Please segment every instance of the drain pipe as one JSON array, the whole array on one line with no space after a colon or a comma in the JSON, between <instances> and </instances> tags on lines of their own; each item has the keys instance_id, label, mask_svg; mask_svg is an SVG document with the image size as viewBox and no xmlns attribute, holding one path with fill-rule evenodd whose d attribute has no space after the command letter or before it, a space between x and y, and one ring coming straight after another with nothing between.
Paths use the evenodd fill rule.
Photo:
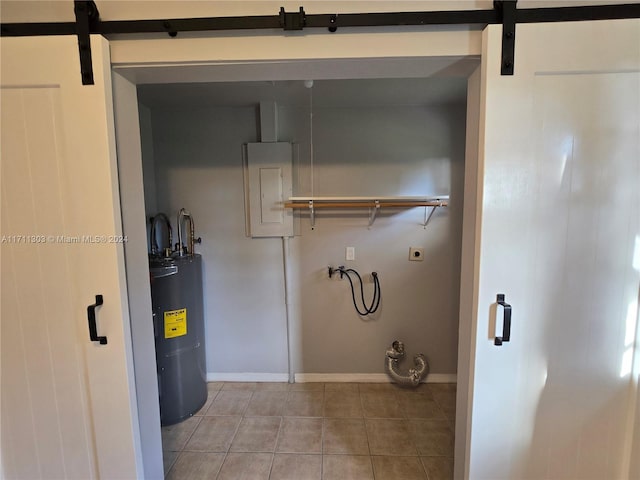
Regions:
<instances>
[{"instance_id":1,"label":"drain pipe","mask_svg":"<svg viewBox=\"0 0 640 480\"><path fill-rule=\"evenodd\" d=\"M404 358L405 353L404 344L396 340L386 352L386 372L392 379L396 383L403 386L417 387L422 379L427 375L429 369L428 364L423 354L414 355L414 360L415 368L410 368L407 375L403 375L399 372L398 367L399 362Z\"/></svg>"},{"instance_id":2,"label":"drain pipe","mask_svg":"<svg viewBox=\"0 0 640 480\"><path fill-rule=\"evenodd\" d=\"M284 282L285 307L286 327L287 358L288 370L288 383L295 383L294 373L292 367L292 358L290 335L290 313L291 309L290 300L289 267L289 237L282 236L282 242L283 260Z\"/></svg>"}]
</instances>

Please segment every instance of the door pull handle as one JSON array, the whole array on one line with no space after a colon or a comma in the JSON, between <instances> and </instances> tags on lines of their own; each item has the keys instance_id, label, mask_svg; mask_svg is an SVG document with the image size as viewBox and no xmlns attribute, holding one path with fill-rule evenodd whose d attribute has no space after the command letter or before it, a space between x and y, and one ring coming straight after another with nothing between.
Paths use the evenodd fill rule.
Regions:
<instances>
[{"instance_id":1,"label":"door pull handle","mask_svg":"<svg viewBox=\"0 0 640 480\"><path fill-rule=\"evenodd\" d=\"M511 326L511 317L512 309L511 305L506 303L504 294L497 294L497 304L503 306L503 328L501 337L496 336L494 342L495 346L501 346L505 342L510 342Z\"/></svg>"},{"instance_id":2,"label":"door pull handle","mask_svg":"<svg viewBox=\"0 0 640 480\"><path fill-rule=\"evenodd\" d=\"M95 295L96 300L95 303L87 307L88 320L90 340L93 341L98 341L102 346L107 344L107 336L98 336L97 332L96 319L95 309L103 304L103 295Z\"/></svg>"}]
</instances>

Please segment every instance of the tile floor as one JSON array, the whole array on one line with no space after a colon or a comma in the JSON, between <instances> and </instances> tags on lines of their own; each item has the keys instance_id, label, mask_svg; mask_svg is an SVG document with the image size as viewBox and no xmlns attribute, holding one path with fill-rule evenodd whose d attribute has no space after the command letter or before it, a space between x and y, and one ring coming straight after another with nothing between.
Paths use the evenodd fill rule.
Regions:
<instances>
[{"instance_id":1,"label":"tile floor","mask_svg":"<svg viewBox=\"0 0 640 480\"><path fill-rule=\"evenodd\" d=\"M415 389L403 389L392 384L320 383L287 384L283 383L216 383L208 383L209 394L207 402L197 414L182 423L162 428L165 471L166 478L173 480L209 479L256 480L386 480L450 480L453 475L453 449L456 388L454 384L424 384Z\"/></svg>"}]
</instances>

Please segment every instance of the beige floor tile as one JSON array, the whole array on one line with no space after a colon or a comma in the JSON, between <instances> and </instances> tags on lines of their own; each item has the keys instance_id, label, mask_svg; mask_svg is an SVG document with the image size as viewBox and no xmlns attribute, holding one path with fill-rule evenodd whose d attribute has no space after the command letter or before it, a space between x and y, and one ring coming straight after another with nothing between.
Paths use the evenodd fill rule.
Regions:
<instances>
[{"instance_id":1,"label":"beige floor tile","mask_svg":"<svg viewBox=\"0 0 640 480\"><path fill-rule=\"evenodd\" d=\"M207 385L207 389L209 393L209 394L217 392L222 389L223 385L224 385L223 382L208 382Z\"/></svg>"},{"instance_id":2,"label":"beige floor tile","mask_svg":"<svg viewBox=\"0 0 640 480\"><path fill-rule=\"evenodd\" d=\"M322 455L279 454L276 454L274 458L270 476L270 480L321 480L322 470Z\"/></svg>"},{"instance_id":3,"label":"beige floor tile","mask_svg":"<svg viewBox=\"0 0 640 480\"><path fill-rule=\"evenodd\" d=\"M367 456L337 455L323 455L323 480L373 480L374 478L371 457Z\"/></svg>"},{"instance_id":4,"label":"beige floor tile","mask_svg":"<svg viewBox=\"0 0 640 480\"><path fill-rule=\"evenodd\" d=\"M444 419L446 418L444 413L435 400L430 395L418 394L412 394L408 395L398 395L398 402L402 412L406 418L417 418L440 419Z\"/></svg>"},{"instance_id":5,"label":"beige floor tile","mask_svg":"<svg viewBox=\"0 0 640 480\"><path fill-rule=\"evenodd\" d=\"M222 382L208 382L207 385L207 390L208 394L206 402L204 404L198 412L194 413L194 416L201 416L206 415L207 410L209 409L213 401L219 392L222 387Z\"/></svg>"},{"instance_id":6,"label":"beige floor tile","mask_svg":"<svg viewBox=\"0 0 640 480\"><path fill-rule=\"evenodd\" d=\"M204 416L210 407L214 399L217 394L217 392L216 392L212 395L208 395L208 397L206 401L202 407L196 412L192 415L197 416Z\"/></svg>"},{"instance_id":7,"label":"beige floor tile","mask_svg":"<svg viewBox=\"0 0 640 480\"><path fill-rule=\"evenodd\" d=\"M195 416L177 425L162 428L165 473L171 479L208 478L222 480L262 479L281 480L358 479L395 480L451 480L453 472L453 453L456 391L455 384L421 384L415 389L404 388L394 384L318 383L292 384L284 383L210 382L207 403Z\"/></svg>"},{"instance_id":8,"label":"beige floor tile","mask_svg":"<svg viewBox=\"0 0 640 480\"><path fill-rule=\"evenodd\" d=\"M447 420L452 431L455 432L456 418L455 412L454 414L449 414L445 413Z\"/></svg>"},{"instance_id":9,"label":"beige floor tile","mask_svg":"<svg viewBox=\"0 0 640 480\"><path fill-rule=\"evenodd\" d=\"M256 388L257 383L253 382L224 382L222 389L224 391L249 391L253 392Z\"/></svg>"},{"instance_id":10,"label":"beige floor tile","mask_svg":"<svg viewBox=\"0 0 640 480\"><path fill-rule=\"evenodd\" d=\"M253 393L249 391L229 391L221 390L218 394L207 411L205 415L240 415L244 414Z\"/></svg>"},{"instance_id":11,"label":"beige floor tile","mask_svg":"<svg viewBox=\"0 0 640 480\"><path fill-rule=\"evenodd\" d=\"M431 392L435 394L439 392L457 392L457 384L453 383L430 383L426 384Z\"/></svg>"},{"instance_id":12,"label":"beige floor tile","mask_svg":"<svg viewBox=\"0 0 640 480\"><path fill-rule=\"evenodd\" d=\"M166 476L167 480L192 480L211 479L216 478L226 454L217 453L195 452L182 452Z\"/></svg>"},{"instance_id":13,"label":"beige floor tile","mask_svg":"<svg viewBox=\"0 0 640 480\"><path fill-rule=\"evenodd\" d=\"M290 384L283 382L261 382L256 384L255 390L256 392L263 391L283 391L285 392L290 390Z\"/></svg>"},{"instance_id":14,"label":"beige floor tile","mask_svg":"<svg viewBox=\"0 0 640 480\"><path fill-rule=\"evenodd\" d=\"M306 383L295 383L290 385L290 391L303 391L324 392L325 384L321 382L308 382Z\"/></svg>"},{"instance_id":15,"label":"beige floor tile","mask_svg":"<svg viewBox=\"0 0 640 480\"><path fill-rule=\"evenodd\" d=\"M432 392L429 388L429 384L425 383L421 383L414 387L403 387L397 390L398 392L413 393L429 394Z\"/></svg>"},{"instance_id":16,"label":"beige floor tile","mask_svg":"<svg viewBox=\"0 0 640 480\"><path fill-rule=\"evenodd\" d=\"M337 392L352 393L356 394L359 393L359 387L357 383L325 383L325 392Z\"/></svg>"},{"instance_id":17,"label":"beige floor tile","mask_svg":"<svg viewBox=\"0 0 640 480\"><path fill-rule=\"evenodd\" d=\"M267 453L229 453L225 459L219 474L216 480L268 480L273 456L273 454Z\"/></svg>"},{"instance_id":18,"label":"beige floor tile","mask_svg":"<svg viewBox=\"0 0 640 480\"><path fill-rule=\"evenodd\" d=\"M452 457L421 457L421 460L428 475L428 480L453 480L453 472L454 462Z\"/></svg>"},{"instance_id":19,"label":"beige floor tile","mask_svg":"<svg viewBox=\"0 0 640 480\"><path fill-rule=\"evenodd\" d=\"M409 426L406 420L386 419L366 419L365 421L371 455L413 456L418 454L409 430Z\"/></svg>"},{"instance_id":20,"label":"beige floor tile","mask_svg":"<svg viewBox=\"0 0 640 480\"><path fill-rule=\"evenodd\" d=\"M242 420L230 448L231 452L274 452L281 421L281 417L245 417Z\"/></svg>"},{"instance_id":21,"label":"beige floor tile","mask_svg":"<svg viewBox=\"0 0 640 480\"><path fill-rule=\"evenodd\" d=\"M363 419L324 418L323 449L323 454L341 454L364 455L369 455L369 446L364 421Z\"/></svg>"},{"instance_id":22,"label":"beige floor tile","mask_svg":"<svg viewBox=\"0 0 640 480\"><path fill-rule=\"evenodd\" d=\"M454 435L448 420L431 420L411 419L409 422L409 428L413 439L420 455L423 456L439 456L452 457L454 446Z\"/></svg>"},{"instance_id":23,"label":"beige floor tile","mask_svg":"<svg viewBox=\"0 0 640 480\"><path fill-rule=\"evenodd\" d=\"M287 398L287 391L255 391L245 412L245 416L282 416Z\"/></svg>"},{"instance_id":24,"label":"beige floor tile","mask_svg":"<svg viewBox=\"0 0 640 480\"><path fill-rule=\"evenodd\" d=\"M364 416L370 418L403 418L403 413L398 402L397 396L393 393L361 393L361 397Z\"/></svg>"},{"instance_id":25,"label":"beige floor tile","mask_svg":"<svg viewBox=\"0 0 640 480\"><path fill-rule=\"evenodd\" d=\"M391 391L395 393L417 392L415 391L420 388L420 384L417 386L409 385L405 385L393 383L391 385Z\"/></svg>"},{"instance_id":26,"label":"beige floor tile","mask_svg":"<svg viewBox=\"0 0 640 480\"><path fill-rule=\"evenodd\" d=\"M184 449L190 451L213 452L227 452L240 422L241 417L237 416L208 416L202 418L202 422L198 426L186 445Z\"/></svg>"},{"instance_id":27,"label":"beige floor tile","mask_svg":"<svg viewBox=\"0 0 640 480\"><path fill-rule=\"evenodd\" d=\"M432 395L439 406L448 418L455 418L456 406L456 391L449 389L450 390L442 389L432 390Z\"/></svg>"},{"instance_id":28,"label":"beige floor tile","mask_svg":"<svg viewBox=\"0 0 640 480\"><path fill-rule=\"evenodd\" d=\"M375 477L376 480L428 480L425 471L419 457L384 456L373 456L372 459Z\"/></svg>"},{"instance_id":29,"label":"beige floor tile","mask_svg":"<svg viewBox=\"0 0 640 480\"><path fill-rule=\"evenodd\" d=\"M194 416L180 423L174 425L162 427L161 431L162 435L162 440L163 450L170 451L181 451L193 433L203 417L196 417Z\"/></svg>"},{"instance_id":30,"label":"beige floor tile","mask_svg":"<svg viewBox=\"0 0 640 480\"><path fill-rule=\"evenodd\" d=\"M404 396L410 396L418 394L433 399L431 390L429 389L428 384L421 384L414 388L404 388L398 389L395 393L401 398Z\"/></svg>"},{"instance_id":31,"label":"beige floor tile","mask_svg":"<svg viewBox=\"0 0 640 480\"><path fill-rule=\"evenodd\" d=\"M172 467L180 452L168 451L163 451L163 465L165 476L166 476L170 468Z\"/></svg>"},{"instance_id":32,"label":"beige floor tile","mask_svg":"<svg viewBox=\"0 0 640 480\"><path fill-rule=\"evenodd\" d=\"M391 383L359 383L359 389L360 393L391 393L395 392L398 388L397 386Z\"/></svg>"},{"instance_id":33,"label":"beige floor tile","mask_svg":"<svg viewBox=\"0 0 640 480\"><path fill-rule=\"evenodd\" d=\"M284 411L284 415L288 416L303 417L322 417L324 393L322 392L310 391L290 391Z\"/></svg>"},{"instance_id":34,"label":"beige floor tile","mask_svg":"<svg viewBox=\"0 0 640 480\"><path fill-rule=\"evenodd\" d=\"M282 421L281 429L279 434L276 451L279 453L321 453L322 449L322 431L323 419L319 418L308 418L284 417Z\"/></svg>"},{"instance_id":35,"label":"beige floor tile","mask_svg":"<svg viewBox=\"0 0 640 480\"><path fill-rule=\"evenodd\" d=\"M363 417L363 411L360 396L360 394L356 393L337 391L329 391L325 393L324 399L323 414L326 417Z\"/></svg>"}]
</instances>

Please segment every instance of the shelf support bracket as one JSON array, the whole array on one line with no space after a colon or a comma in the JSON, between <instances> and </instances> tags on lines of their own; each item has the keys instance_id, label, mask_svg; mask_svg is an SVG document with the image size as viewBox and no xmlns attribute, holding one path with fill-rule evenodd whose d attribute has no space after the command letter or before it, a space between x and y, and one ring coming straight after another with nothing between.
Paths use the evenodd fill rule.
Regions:
<instances>
[{"instance_id":1,"label":"shelf support bracket","mask_svg":"<svg viewBox=\"0 0 640 480\"><path fill-rule=\"evenodd\" d=\"M380 202L377 200L375 200L375 206L372 208L370 208L369 222L368 226L371 227L375 221L378 212L380 208Z\"/></svg>"},{"instance_id":2,"label":"shelf support bracket","mask_svg":"<svg viewBox=\"0 0 640 480\"><path fill-rule=\"evenodd\" d=\"M313 200L310 200L309 203L310 219L311 229L313 230L315 227L315 210Z\"/></svg>"},{"instance_id":3,"label":"shelf support bracket","mask_svg":"<svg viewBox=\"0 0 640 480\"><path fill-rule=\"evenodd\" d=\"M430 207L425 206L424 215L424 219L423 228L427 229L426 228L428 224L436 210L439 206L442 206L442 202L439 203L441 204L432 206L429 212L429 214L427 214L427 209Z\"/></svg>"}]
</instances>

